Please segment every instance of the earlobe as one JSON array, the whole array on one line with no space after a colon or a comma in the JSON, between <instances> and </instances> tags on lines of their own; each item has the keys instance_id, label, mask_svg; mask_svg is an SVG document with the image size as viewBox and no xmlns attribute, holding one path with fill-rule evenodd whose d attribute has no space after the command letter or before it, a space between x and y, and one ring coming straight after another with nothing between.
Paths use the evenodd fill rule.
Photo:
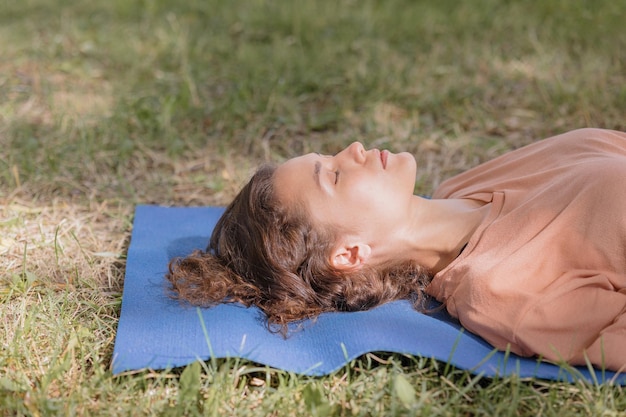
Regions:
<instances>
[{"instance_id":1,"label":"earlobe","mask_svg":"<svg viewBox=\"0 0 626 417\"><path fill-rule=\"evenodd\" d=\"M363 266L369 259L371 252L371 247L366 244L358 243L360 244L343 245L336 248L331 257L331 263L333 267L339 270L345 270L357 269Z\"/></svg>"}]
</instances>

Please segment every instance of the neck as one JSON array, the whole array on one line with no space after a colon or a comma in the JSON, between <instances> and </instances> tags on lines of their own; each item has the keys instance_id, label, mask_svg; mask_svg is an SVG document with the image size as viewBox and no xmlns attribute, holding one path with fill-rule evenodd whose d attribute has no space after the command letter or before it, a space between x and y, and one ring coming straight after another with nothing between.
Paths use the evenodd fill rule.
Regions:
<instances>
[{"instance_id":1,"label":"neck","mask_svg":"<svg viewBox=\"0 0 626 417\"><path fill-rule=\"evenodd\" d=\"M429 269L434 274L442 270L458 256L489 211L489 205L475 200L463 199L436 199L430 200L416 197L413 209L413 218L404 234L404 248L410 252L406 254Z\"/></svg>"}]
</instances>

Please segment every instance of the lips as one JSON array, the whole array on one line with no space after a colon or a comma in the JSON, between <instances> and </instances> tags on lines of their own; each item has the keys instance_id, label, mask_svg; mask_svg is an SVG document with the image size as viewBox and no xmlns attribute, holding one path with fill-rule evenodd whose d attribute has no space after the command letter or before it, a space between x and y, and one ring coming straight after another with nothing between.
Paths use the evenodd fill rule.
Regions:
<instances>
[{"instance_id":1,"label":"lips","mask_svg":"<svg viewBox=\"0 0 626 417\"><path fill-rule=\"evenodd\" d=\"M385 150L384 150L380 152L380 157L383 168L384 169L386 169L388 157L389 155L389 151Z\"/></svg>"}]
</instances>

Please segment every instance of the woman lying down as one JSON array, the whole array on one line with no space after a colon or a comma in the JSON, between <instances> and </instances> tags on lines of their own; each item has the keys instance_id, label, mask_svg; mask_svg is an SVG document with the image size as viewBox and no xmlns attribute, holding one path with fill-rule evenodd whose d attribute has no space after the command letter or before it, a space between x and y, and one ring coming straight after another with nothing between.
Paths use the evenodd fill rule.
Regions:
<instances>
[{"instance_id":1,"label":"woman lying down","mask_svg":"<svg viewBox=\"0 0 626 417\"><path fill-rule=\"evenodd\" d=\"M498 349L574 365L589 363L612 371L626 370L626 132L583 128L546 139L504 155L443 182L430 200L413 195L417 163L411 154L366 149L356 142L332 157L313 153L291 159L278 166L262 166L234 199L216 225L206 252L198 251L185 258L172 260L168 278L178 298L203 306L232 301L262 308L270 324L286 327L290 322L313 317L325 312L366 310L391 300L410 299L419 310L428 296L437 299L468 330L480 335Z\"/></svg>"}]
</instances>

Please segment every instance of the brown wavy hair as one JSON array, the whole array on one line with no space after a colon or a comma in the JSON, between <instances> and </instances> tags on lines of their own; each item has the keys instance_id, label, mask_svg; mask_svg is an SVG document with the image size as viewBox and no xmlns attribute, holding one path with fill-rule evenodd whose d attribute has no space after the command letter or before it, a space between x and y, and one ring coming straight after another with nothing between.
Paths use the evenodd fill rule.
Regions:
<instances>
[{"instance_id":1,"label":"brown wavy hair","mask_svg":"<svg viewBox=\"0 0 626 417\"><path fill-rule=\"evenodd\" d=\"M374 267L366 265L358 270L347 273L336 270L328 261L340 230L312 225L303 204L288 208L277 199L273 184L275 166L267 165L260 168L229 205L215 226L206 251L197 250L188 256L171 260L167 275L174 297L199 306L208 306L228 302L237 302L247 306L256 305L266 314L269 328L277 328L286 334L289 323L312 318L324 312L366 310L391 300L410 299L416 308L423 309L425 300L424 289L432 278L423 267L412 261L403 261Z\"/></svg>"}]
</instances>

